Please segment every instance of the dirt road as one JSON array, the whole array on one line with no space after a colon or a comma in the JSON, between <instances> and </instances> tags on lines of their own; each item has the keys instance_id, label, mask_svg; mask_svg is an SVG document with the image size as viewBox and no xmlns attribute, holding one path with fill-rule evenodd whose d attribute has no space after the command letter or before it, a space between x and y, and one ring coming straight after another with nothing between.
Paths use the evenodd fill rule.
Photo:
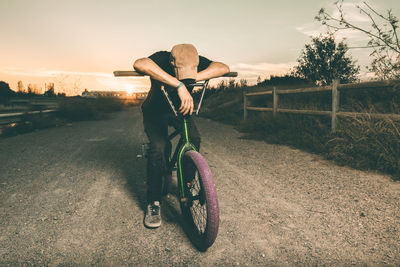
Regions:
<instances>
[{"instance_id":1,"label":"dirt road","mask_svg":"<svg viewBox=\"0 0 400 267\"><path fill-rule=\"evenodd\" d=\"M163 226L155 231L144 228L142 223L145 200L145 159L136 156L141 153L141 143L147 141L143 132L141 115L138 108L130 110L115 114L108 120L73 123L66 126L44 130L0 140L0 265L69 265L81 264L88 265L177 266L188 265L195 266L236 265L243 266L266 265L400 265L400 184L383 175L340 167L318 156L283 146L271 145L264 142L244 139L232 127L204 119L198 119L198 127L202 135L202 151L213 171L220 201L221 221L219 234L215 244L206 252L198 252L191 244L181 228L178 204L174 196L170 195L163 202Z\"/></svg>"}]
</instances>

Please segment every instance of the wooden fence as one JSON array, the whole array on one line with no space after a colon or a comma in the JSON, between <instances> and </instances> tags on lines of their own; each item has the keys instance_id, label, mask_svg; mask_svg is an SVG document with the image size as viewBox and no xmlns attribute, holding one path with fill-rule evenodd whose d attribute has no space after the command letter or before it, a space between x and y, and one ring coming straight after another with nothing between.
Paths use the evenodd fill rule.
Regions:
<instances>
[{"instance_id":1,"label":"wooden fence","mask_svg":"<svg viewBox=\"0 0 400 267\"><path fill-rule=\"evenodd\" d=\"M376 88L376 87L385 88L397 86L400 86L400 80L382 81L367 82L350 84L339 84L338 80L335 80L332 85L321 87L317 87L294 89L281 89L273 86L272 90L257 92L244 92L244 121L247 117L248 110L259 111L272 111L275 116L278 112L285 113L320 115L331 116L331 130L334 131L336 130L338 116L369 116L375 118L390 118L396 120L400 120L400 114L363 113L361 112L344 112L340 111L340 105L339 101L340 97L340 91L344 90ZM332 95L332 111L310 110L284 109L279 108L279 95L284 94L310 93L317 92L322 92L325 91L331 91ZM248 105L248 97L253 97L263 95L267 95L272 93L273 99L273 107L252 107Z\"/></svg>"}]
</instances>

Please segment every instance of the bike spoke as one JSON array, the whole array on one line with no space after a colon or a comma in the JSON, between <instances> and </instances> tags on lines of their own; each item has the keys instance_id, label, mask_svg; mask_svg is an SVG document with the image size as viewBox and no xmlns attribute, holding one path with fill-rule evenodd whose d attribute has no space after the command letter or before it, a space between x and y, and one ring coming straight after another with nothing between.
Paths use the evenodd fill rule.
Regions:
<instances>
[{"instance_id":1,"label":"bike spoke","mask_svg":"<svg viewBox=\"0 0 400 267\"><path fill-rule=\"evenodd\" d=\"M196 203L194 208L190 209L192 210L192 216L195 222L195 224L198 229L199 233L204 233L206 227L207 217L206 211L205 207L200 206L199 203Z\"/></svg>"},{"instance_id":2,"label":"bike spoke","mask_svg":"<svg viewBox=\"0 0 400 267\"><path fill-rule=\"evenodd\" d=\"M192 200L193 200L191 208L190 208L192 215L193 220L199 233L202 234L204 233L206 228L207 222L207 210L206 205L204 205L202 198L204 198L204 196L202 196L203 191L200 183L198 170L196 170L195 176L194 178L192 188L191 186Z\"/></svg>"}]
</instances>

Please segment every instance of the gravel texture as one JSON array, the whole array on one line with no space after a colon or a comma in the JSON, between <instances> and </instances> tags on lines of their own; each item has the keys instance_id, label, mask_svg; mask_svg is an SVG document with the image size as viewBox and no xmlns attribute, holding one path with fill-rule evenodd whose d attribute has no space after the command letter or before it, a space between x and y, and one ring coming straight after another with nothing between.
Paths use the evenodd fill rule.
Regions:
<instances>
[{"instance_id":1,"label":"gravel texture","mask_svg":"<svg viewBox=\"0 0 400 267\"><path fill-rule=\"evenodd\" d=\"M143 212L145 204L145 159L141 156L141 144L147 140L143 131L141 114L138 107L114 115L108 120L73 123L62 127L43 130L0 140L0 265L82 265L183 266L206 266L225 265L234 266L275 265L279 266L308 265L400 265L400 183L392 181L389 176L338 166L318 156L285 146L273 145L260 141L246 140L230 126L198 117L198 127L202 135L202 152L212 169L219 197L221 223L216 243L206 252L197 252L182 230L178 203L174 194L169 194L162 203L163 225L158 229L153 230L143 227Z\"/></svg>"}]
</instances>

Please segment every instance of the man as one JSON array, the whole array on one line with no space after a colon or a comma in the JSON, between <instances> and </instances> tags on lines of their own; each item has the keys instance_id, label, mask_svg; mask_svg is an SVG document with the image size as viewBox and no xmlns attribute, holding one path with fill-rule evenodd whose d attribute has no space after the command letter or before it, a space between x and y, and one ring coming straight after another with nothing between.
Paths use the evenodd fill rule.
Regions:
<instances>
[{"instance_id":1,"label":"man","mask_svg":"<svg viewBox=\"0 0 400 267\"><path fill-rule=\"evenodd\" d=\"M161 214L160 205L162 193L162 179L166 172L166 164L165 151L168 140L168 125L179 127L179 123L173 114L160 88L164 84L166 89L170 94L172 101L178 109L183 115L192 114L194 106L191 94L187 88L189 84L197 81L206 80L224 75L230 71L228 66L219 62L213 62L206 58L198 55L196 48L190 44L180 44L174 46L170 52L164 51L156 52L147 58L143 58L136 60L133 66L136 71L149 75L151 79L151 88L147 97L142 106L144 129L150 142L149 146L147 166L147 207L144 220L145 226L149 228L158 228L161 224ZM200 144L200 136L192 119L188 118L188 130L191 137L191 141L199 150Z\"/></svg>"}]
</instances>

